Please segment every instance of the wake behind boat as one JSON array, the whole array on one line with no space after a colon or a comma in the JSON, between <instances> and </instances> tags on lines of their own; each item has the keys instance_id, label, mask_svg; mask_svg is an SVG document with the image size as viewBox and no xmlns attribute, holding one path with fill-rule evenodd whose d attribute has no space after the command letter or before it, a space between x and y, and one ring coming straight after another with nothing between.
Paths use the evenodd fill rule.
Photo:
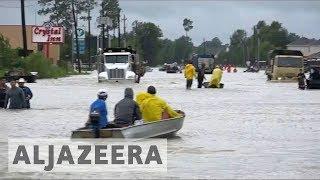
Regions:
<instances>
[{"instance_id":1,"label":"wake behind boat","mask_svg":"<svg viewBox=\"0 0 320 180\"><path fill-rule=\"evenodd\" d=\"M158 137L161 138L165 138L174 136L178 131L182 128L185 116L185 112L177 110L179 111L176 111L182 115L183 116L176 118L166 119L159 121L147 123L120 128L105 128L100 130L100 138L143 138L141 139ZM95 137L93 132L90 128L84 127L76 130L72 132L71 138L93 138Z\"/></svg>"}]
</instances>

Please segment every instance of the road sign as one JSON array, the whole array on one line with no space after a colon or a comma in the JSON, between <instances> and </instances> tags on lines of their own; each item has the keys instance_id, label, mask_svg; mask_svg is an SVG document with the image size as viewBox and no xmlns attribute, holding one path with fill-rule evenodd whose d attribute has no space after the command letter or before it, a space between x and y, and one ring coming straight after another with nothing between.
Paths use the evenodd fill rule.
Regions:
<instances>
[{"instance_id":1,"label":"road sign","mask_svg":"<svg viewBox=\"0 0 320 180\"><path fill-rule=\"evenodd\" d=\"M85 31L83 29L79 28L77 28L78 39L84 39L85 37ZM74 38L75 38L75 37L74 36Z\"/></svg>"},{"instance_id":2,"label":"road sign","mask_svg":"<svg viewBox=\"0 0 320 180\"><path fill-rule=\"evenodd\" d=\"M97 20L96 20L99 25L103 24L108 26L112 26L112 20L108 17L97 17Z\"/></svg>"},{"instance_id":3,"label":"road sign","mask_svg":"<svg viewBox=\"0 0 320 180\"><path fill-rule=\"evenodd\" d=\"M32 42L35 43L63 43L64 41L64 29L63 27L47 26L32 26Z\"/></svg>"},{"instance_id":4,"label":"road sign","mask_svg":"<svg viewBox=\"0 0 320 180\"><path fill-rule=\"evenodd\" d=\"M85 54L85 39L78 39L79 53L80 54ZM74 38L73 43L73 51L75 54L77 49L76 45L76 41Z\"/></svg>"}]
</instances>

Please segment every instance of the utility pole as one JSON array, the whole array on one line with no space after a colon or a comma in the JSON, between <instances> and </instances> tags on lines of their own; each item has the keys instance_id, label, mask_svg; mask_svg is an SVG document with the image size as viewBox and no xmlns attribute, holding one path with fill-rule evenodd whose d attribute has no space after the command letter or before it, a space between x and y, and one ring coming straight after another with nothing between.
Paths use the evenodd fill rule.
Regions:
<instances>
[{"instance_id":1,"label":"utility pole","mask_svg":"<svg viewBox=\"0 0 320 180\"><path fill-rule=\"evenodd\" d=\"M258 38L258 48L257 55L258 59L256 60L260 61L260 40L259 33L259 29L257 30L258 34L257 36L258 36L257 40Z\"/></svg>"},{"instance_id":2,"label":"utility pole","mask_svg":"<svg viewBox=\"0 0 320 180\"><path fill-rule=\"evenodd\" d=\"M121 14L120 16L120 11L119 9L118 17L117 21L118 19L118 47L121 48L121 34L120 30L121 30L120 26L121 22L120 23L120 18Z\"/></svg>"},{"instance_id":3,"label":"utility pole","mask_svg":"<svg viewBox=\"0 0 320 180\"><path fill-rule=\"evenodd\" d=\"M206 53L206 42L204 37L203 41L204 49L204 56Z\"/></svg>"},{"instance_id":4,"label":"utility pole","mask_svg":"<svg viewBox=\"0 0 320 180\"><path fill-rule=\"evenodd\" d=\"M27 55L27 45L26 30L25 17L24 0L21 0L21 15L22 29L23 45L23 56L26 57Z\"/></svg>"},{"instance_id":5,"label":"utility pole","mask_svg":"<svg viewBox=\"0 0 320 180\"><path fill-rule=\"evenodd\" d=\"M88 37L89 35L88 40L88 50L89 66L90 71L91 69L91 23L90 8L88 11L88 15L87 19L88 23Z\"/></svg>"},{"instance_id":6,"label":"utility pole","mask_svg":"<svg viewBox=\"0 0 320 180\"><path fill-rule=\"evenodd\" d=\"M135 23L135 50L139 49L137 48L138 44L138 40L137 33L138 24L136 20Z\"/></svg>"},{"instance_id":7,"label":"utility pole","mask_svg":"<svg viewBox=\"0 0 320 180\"><path fill-rule=\"evenodd\" d=\"M125 15L124 14L122 21L123 19L123 27L124 31L123 35L124 43L124 47L127 47L126 36L126 21L127 19Z\"/></svg>"},{"instance_id":8,"label":"utility pole","mask_svg":"<svg viewBox=\"0 0 320 180\"><path fill-rule=\"evenodd\" d=\"M81 66L79 52L78 36L77 27L77 21L75 13L74 2L74 0L72 0L72 9L74 24L75 30L74 34L75 32L76 44L76 59L78 67L78 70L80 74L81 72Z\"/></svg>"}]
</instances>

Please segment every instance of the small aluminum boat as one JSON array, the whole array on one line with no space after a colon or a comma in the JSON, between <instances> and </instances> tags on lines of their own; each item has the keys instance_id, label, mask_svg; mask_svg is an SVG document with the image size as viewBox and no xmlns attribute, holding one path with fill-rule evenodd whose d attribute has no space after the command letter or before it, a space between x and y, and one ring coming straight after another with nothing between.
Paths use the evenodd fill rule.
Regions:
<instances>
[{"instance_id":1,"label":"small aluminum boat","mask_svg":"<svg viewBox=\"0 0 320 180\"><path fill-rule=\"evenodd\" d=\"M182 128L185 116L185 113L181 111L176 111L182 115L181 117L177 118L166 119L159 121L147 123L120 128L105 128L100 130L100 138L136 138L141 139L158 137L156 138L165 138L173 136ZM80 128L72 132L71 138L94 138L94 134L90 128L84 127L85 128Z\"/></svg>"}]
</instances>

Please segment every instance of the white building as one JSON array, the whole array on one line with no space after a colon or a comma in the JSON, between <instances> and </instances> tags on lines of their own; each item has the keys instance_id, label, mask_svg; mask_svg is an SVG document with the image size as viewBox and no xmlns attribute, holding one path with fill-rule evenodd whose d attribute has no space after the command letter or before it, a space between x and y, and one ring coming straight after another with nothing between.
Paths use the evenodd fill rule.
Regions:
<instances>
[{"instance_id":1,"label":"white building","mask_svg":"<svg viewBox=\"0 0 320 180\"><path fill-rule=\"evenodd\" d=\"M313 39L301 38L287 45L287 49L290 50L300 50L303 54L305 56L311 56L309 55L314 54L320 52L320 40Z\"/></svg>"}]
</instances>

